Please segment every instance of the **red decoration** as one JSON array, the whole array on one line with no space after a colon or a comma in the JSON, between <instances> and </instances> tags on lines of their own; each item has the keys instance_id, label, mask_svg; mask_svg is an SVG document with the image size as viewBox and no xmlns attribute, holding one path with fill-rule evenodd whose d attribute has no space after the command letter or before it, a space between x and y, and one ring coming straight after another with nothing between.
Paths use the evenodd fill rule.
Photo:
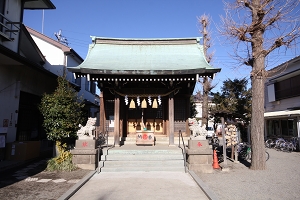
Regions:
<instances>
[{"instance_id":1,"label":"red decoration","mask_svg":"<svg viewBox=\"0 0 300 200\"><path fill-rule=\"evenodd\" d=\"M87 142L83 142L82 145L83 147L87 147L88 145L88 143Z\"/></svg>"},{"instance_id":2,"label":"red decoration","mask_svg":"<svg viewBox=\"0 0 300 200\"><path fill-rule=\"evenodd\" d=\"M149 139L148 138L147 134L143 134L143 139L145 140Z\"/></svg>"},{"instance_id":3,"label":"red decoration","mask_svg":"<svg viewBox=\"0 0 300 200\"><path fill-rule=\"evenodd\" d=\"M198 142L197 146L200 147L202 146L201 142Z\"/></svg>"}]
</instances>

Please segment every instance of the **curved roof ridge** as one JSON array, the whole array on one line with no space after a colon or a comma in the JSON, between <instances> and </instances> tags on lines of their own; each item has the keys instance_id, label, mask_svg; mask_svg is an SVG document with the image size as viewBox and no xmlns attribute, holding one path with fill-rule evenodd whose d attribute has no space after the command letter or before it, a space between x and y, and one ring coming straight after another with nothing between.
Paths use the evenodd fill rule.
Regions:
<instances>
[{"instance_id":1,"label":"curved roof ridge","mask_svg":"<svg viewBox=\"0 0 300 200\"><path fill-rule=\"evenodd\" d=\"M136 44L165 44L163 45L171 44L169 45L176 44L195 44L200 42L201 37L193 37L185 38L115 38L101 37L91 36L92 40L93 43L100 44L131 44L129 45Z\"/></svg>"}]
</instances>

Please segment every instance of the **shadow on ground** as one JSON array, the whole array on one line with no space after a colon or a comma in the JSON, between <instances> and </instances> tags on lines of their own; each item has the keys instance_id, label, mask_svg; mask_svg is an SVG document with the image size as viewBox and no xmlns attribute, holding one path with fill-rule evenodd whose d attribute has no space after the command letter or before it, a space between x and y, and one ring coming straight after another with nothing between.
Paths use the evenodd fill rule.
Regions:
<instances>
[{"instance_id":1,"label":"shadow on ground","mask_svg":"<svg viewBox=\"0 0 300 200\"><path fill-rule=\"evenodd\" d=\"M213 148L216 149L218 160L219 164L224 162L223 151L223 146L221 146L213 145ZM238 156L238 161L242 164L248 168L250 168L251 164L251 163L246 160L244 160L239 157ZM234 157L233 159L228 156L231 156L231 148L226 148L226 156L228 160L234 161Z\"/></svg>"}]
</instances>

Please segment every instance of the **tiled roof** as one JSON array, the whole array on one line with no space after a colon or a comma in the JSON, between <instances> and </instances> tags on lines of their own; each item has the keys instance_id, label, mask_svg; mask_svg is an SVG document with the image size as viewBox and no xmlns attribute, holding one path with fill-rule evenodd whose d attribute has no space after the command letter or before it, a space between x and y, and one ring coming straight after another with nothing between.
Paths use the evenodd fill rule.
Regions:
<instances>
[{"instance_id":1,"label":"tiled roof","mask_svg":"<svg viewBox=\"0 0 300 200\"><path fill-rule=\"evenodd\" d=\"M192 71L197 73L197 70L206 71L204 70L219 72L221 69L216 69L209 65L206 60L203 51L203 46L199 44L199 38L182 38L160 39L125 39L92 37L94 43L90 44L88 54L84 62L80 65L74 68L69 68L70 71L77 72L82 71L82 69L98 70L99 73L105 73L105 71L112 71L117 74L121 74L127 71L140 71L141 75L146 70L148 75L149 72L162 71L171 71L183 73Z\"/></svg>"}]
</instances>

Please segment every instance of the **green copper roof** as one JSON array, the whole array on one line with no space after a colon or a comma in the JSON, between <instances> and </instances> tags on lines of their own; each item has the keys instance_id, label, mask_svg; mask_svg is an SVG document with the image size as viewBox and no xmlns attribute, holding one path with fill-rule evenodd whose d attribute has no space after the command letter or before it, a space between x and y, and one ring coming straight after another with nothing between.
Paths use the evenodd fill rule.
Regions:
<instances>
[{"instance_id":1,"label":"green copper roof","mask_svg":"<svg viewBox=\"0 0 300 200\"><path fill-rule=\"evenodd\" d=\"M199 38L182 38L178 39L174 38L166 39L129 39L107 38L92 37L93 43L89 45L89 49L88 54L83 63L76 67L69 67L68 69L73 72L91 73L98 74L128 74L129 70L131 74L156 74L154 73L165 71L173 74L179 71L181 74L190 73L199 73L207 72L212 73L219 72L221 69L216 69L209 65L204 57L203 46L199 44Z\"/></svg>"}]
</instances>

